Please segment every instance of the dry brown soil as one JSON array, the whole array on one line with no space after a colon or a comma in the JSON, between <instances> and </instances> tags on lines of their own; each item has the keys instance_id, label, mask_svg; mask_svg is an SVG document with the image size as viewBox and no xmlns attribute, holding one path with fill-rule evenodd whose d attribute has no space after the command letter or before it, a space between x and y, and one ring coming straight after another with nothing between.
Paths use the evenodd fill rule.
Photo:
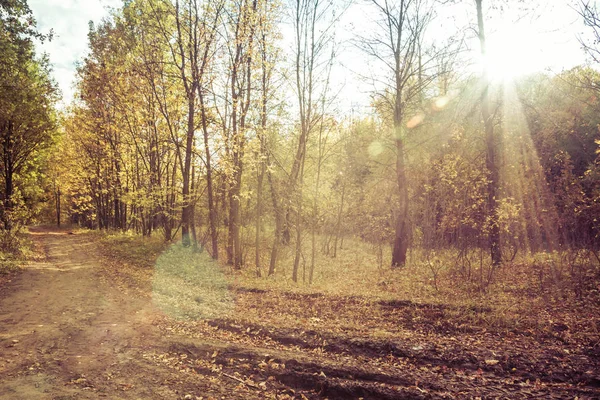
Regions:
<instances>
[{"instance_id":1,"label":"dry brown soil","mask_svg":"<svg viewBox=\"0 0 600 400\"><path fill-rule=\"evenodd\" d=\"M557 324L555 334L542 339L528 332L489 333L483 329L459 327L448 320L449 308L404 302L376 302L354 297L339 297L235 288L236 309L234 314L215 319L199 321L175 321L153 307L149 282L131 282L135 290L123 290L121 282L115 281L119 266L106 262L107 257L91 236L44 228L33 228L30 234L45 254L44 260L30 263L22 272L0 287L0 399L156 399L369 398L373 399L434 398L600 398L600 366L598 344L578 342L570 339L568 326ZM107 265L113 265L114 271L107 273ZM482 309L472 312L485 313L490 310Z\"/></svg>"},{"instance_id":2,"label":"dry brown soil","mask_svg":"<svg viewBox=\"0 0 600 400\"><path fill-rule=\"evenodd\" d=\"M100 276L101 257L94 242L88 236L44 228L32 228L31 235L47 254L44 261L31 263L17 276L0 288L0 399L94 399L99 398L122 399L169 399L220 396L237 385L237 381L211 389L202 381L186 375L157 358L153 360L149 355L155 352L160 355L173 344L151 323L157 314L148 300L125 295ZM190 397L192 393L204 393L198 396Z\"/></svg>"}]
</instances>

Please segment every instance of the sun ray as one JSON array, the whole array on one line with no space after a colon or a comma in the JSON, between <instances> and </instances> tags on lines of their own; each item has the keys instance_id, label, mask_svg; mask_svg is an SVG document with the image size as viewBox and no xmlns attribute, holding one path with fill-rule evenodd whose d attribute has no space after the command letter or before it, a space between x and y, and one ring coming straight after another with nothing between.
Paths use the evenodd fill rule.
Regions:
<instances>
[{"instance_id":1,"label":"sun ray","mask_svg":"<svg viewBox=\"0 0 600 400\"><path fill-rule=\"evenodd\" d=\"M558 217L538 154L536 150L521 102L518 97L515 82L508 82L503 85L501 136L502 163L500 171L504 198L509 199L519 208L519 214L515 221L513 231L508 233L518 242L525 244L526 249L532 251L553 251L558 248L559 238L557 225Z\"/></svg>"}]
</instances>

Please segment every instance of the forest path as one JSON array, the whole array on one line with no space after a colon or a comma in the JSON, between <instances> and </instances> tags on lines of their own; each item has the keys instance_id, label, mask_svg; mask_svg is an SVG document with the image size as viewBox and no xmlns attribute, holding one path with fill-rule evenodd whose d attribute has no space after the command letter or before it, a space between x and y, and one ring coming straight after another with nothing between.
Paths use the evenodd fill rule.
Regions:
<instances>
[{"instance_id":1,"label":"forest path","mask_svg":"<svg viewBox=\"0 0 600 400\"><path fill-rule=\"evenodd\" d=\"M154 311L150 300L126 296L100 277L100 254L89 236L48 228L35 227L30 230L33 240L46 251L46 261L31 263L9 283L0 289L0 399L94 399L100 397L125 399L152 398L179 398L178 385L164 383L180 381L177 372L144 358L144 351L164 345L163 337L151 323Z\"/></svg>"}]
</instances>

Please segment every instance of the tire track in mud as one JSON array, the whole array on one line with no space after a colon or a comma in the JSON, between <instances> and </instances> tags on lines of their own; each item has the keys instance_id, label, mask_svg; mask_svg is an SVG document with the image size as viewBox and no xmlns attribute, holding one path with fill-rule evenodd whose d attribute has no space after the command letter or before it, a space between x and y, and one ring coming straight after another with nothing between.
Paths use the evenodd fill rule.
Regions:
<instances>
[{"instance_id":1,"label":"tire track in mud","mask_svg":"<svg viewBox=\"0 0 600 400\"><path fill-rule=\"evenodd\" d=\"M263 319L262 324L250 322L243 316L236 320L226 318L210 321L209 325L228 331L242 334L247 331L278 343L310 350L321 349L331 354L353 355L369 358L379 358L391 356L403 359L417 366L451 368L466 371L481 371L503 378L516 378L533 381L539 380L551 384L569 384L600 388L600 362L598 345L582 343L569 339L568 332L560 332L565 338L558 335L534 335L529 331L488 332L482 327L474 326L470 329L446 329L452 325L452 316L447 312L462 312L488 314L494 312L491 308L478 306L460 307L442 304L421 304L403 300L372 300L355 296L328 296L318 293L309 294L238 288L240 294L253 297L243 299L246 304L259 304L266 315L270 309L283 313L299 313L301 317L310 319L316 300L323 305L318 311L329 323L323 321L298 328L286 326L270 327L263 321L268 318L253 317ZM286 309L280 309L281 299L290 306ZM390 321L397 321L398 328L384 324ZM448 324L437 324L441 320L448 320ZM371 334L369 330L381 332L376 335ZM360 323L357 329L352 318ZM264 295L264 300L255 298Z\"/></svg>"},{"instance_id":2,"label":"tire track in mud","mask_svg":"<svg viewBox=\"0 0 600 400\"><path fill-rule=\"evenodd\" d=\"M204 343L201 347L191 341L172 345L170 350L174 355L183 354L191 355L191 360L207 359L220 367L220 372L234 374L251 382L268 382L270 386L284 392L285 387L290 387L298 398L412 399L447 398L549 398L597 398L598 391L591 388L557 384L543 384L536 382L515 381L481 371L470 373L452 369L414 367L411 363L396 365L394 369L382 364L359 362L351 357L339 359L301 353L294 349L288 350L233 345L223 346Z\"/></svg>"},{"instance_id":3,"label":"tire track in mud","mask_svg":"<svg viewBox=\"0 0 600 400\"><path fill-rule=\"evenodd\" d=\"M299 367L278 375L283 383L305 388L310 387L323 393L341 386L331 380L342 378L353 382L344 386L358 397L389 398L387 392L378 392L372 388L372 382L399 387L415 387L426 390L428 394L444 397L447 387L459 387L472 378L487 382L489 395L502 396L510 387L514 396L520 391L529 395L525 386L535 382L537 390L550 396L560 392L562 396L576 395L598 397L600 382L596 372L600 366L596 358L576 346L566 349L561 341L538 343L527 337L512 337L503 344L504 339L495 335L485 335L476 341L477 345L461 344L461 337L448 339L445 335L416 336L413 340L402 339L394 340L355 336L344 333L335 333L311 329L266 326L241 320L222 318L206 321L209 326L244 337L250 336L266 342L274 342L287 348L323 352L323 358L345 362L349 359L360 359L370 371L391 359L386 373L377 374L369 373L359 367L351 369L340 367L320 376L317 366L324 372L323 364L313 362L294 364ZM481 388L469 390L472 395L479 393ZM419 397L424 393L412 393L411 397ZM452 391L453 396L460 396L460 392ZM391 397L404 395L396 393Z\"/></svg>"},{"instance_id":4,"label":"tire track in mud","mask_svg":"<svg viewBox=\"0 0 600 400\"><path fill-rule=\"evenodd\" d=\"M420 398L425 391L416 386L415 382L401 376L372 371L352 365L341 365L334 360L327 360L316 358L294 351L276 350L268 348L213 345L206 343L200 346L191 342L172 343L170 350L173 354L189 354L194 359L210 359L212 363L221 367L221 371L249 378L251 382L266 382L283 393L288 391L299 396L293 398L358 398L381 399ZM434 384L425 384L421 385L433 391L442 390ZM206 373L206 369L199 368L198 371Z\"/></svg>"},{"instance_id":5,"label":"tire track in mud","mask_svg":"<svg viewBox=\"0 0 600 400\"><path fill-rule=\"evenodd\" d=\"M333 334L329 332L320 332L314 329L284 328L267 328L257 324L227 319L207 320L208 325L230 332L244 335L250 333L287 346L294 346L310 350L321 349L328 353L349 356L371 358L383 358L391 356L404 359L415 365L424 366L435 366L472 371L482 370L503 377L517 377L527 380L539 379L544 382L582 384L600 388L600 380L589 371L598 371L600 367L597 357L587 351L579 352L575 349L565 349L562 343L547 344L544 349L539 349L536 359L531 359L525 350L528 345L518 341L513 341L509 344L491 343L496 352L505 354L500 360L490 361L496 357L484 348L470 348L455 341L449 344L442 342L437 338L418 337L414 340L391 340Z\"/></svg>"}]
</instances>

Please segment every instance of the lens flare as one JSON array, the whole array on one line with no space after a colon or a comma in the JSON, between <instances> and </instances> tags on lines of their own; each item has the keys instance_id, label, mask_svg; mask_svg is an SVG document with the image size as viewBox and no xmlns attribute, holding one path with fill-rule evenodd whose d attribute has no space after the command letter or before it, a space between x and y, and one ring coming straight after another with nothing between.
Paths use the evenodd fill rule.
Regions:
<instances>
[{"instance_id":1,"label":"lens flare","mask_svg":"<svg viewBox=\"0 0 600 400\"><path fill-rule=\"evenodd\" d=\"M445 108L448 104L450 100L447 96L443 96L436 98L433 102L433 110L436 111L440 111Z\"/></svg>"},{"instance_id":2,"label":"lens flare","mask_svg":"<svg viewBox=\"0 0 600 400\"><path fill-rule=\"evenodd\" d=\"M423 122L425 117L424 114L420 113L415 115L407 122L406 126L408 129L412 129L418 126Z\"/></svg>"},{"instance_id":3,"label":"lens flare","mask_svg":"<svg viewBox=\"0 0 600 400\"><path fill-rule=\"evenodd\" d=\"M371 142L368 148L369 155L372 157L376 157L380 155L384 150L384 146L383 145L380 141L376 140L372 142Z\"/></svg>"}]
</instances>

